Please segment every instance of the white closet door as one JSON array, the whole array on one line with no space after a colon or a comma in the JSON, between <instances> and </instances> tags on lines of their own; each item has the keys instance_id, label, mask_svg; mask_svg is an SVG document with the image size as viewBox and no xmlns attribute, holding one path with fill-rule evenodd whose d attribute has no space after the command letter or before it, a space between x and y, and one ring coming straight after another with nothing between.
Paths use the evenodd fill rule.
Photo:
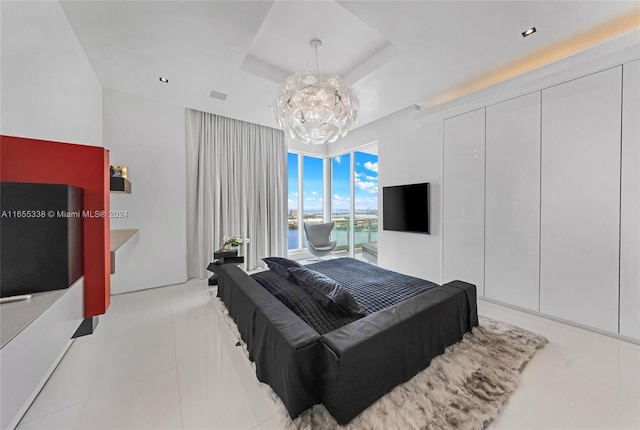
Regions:
<instances>
[{"instance_id":1,"label":"white closet door","mask_svg":"<svg viewBox=\"0 0 640 430\"><path fill-rule=\"evenodd\" d=\"M623 65L622 152L621 211L621 245L620 278L620 334L640 339L640 60Z\"/></svg>"},{"instance_id":2,"label":"white closet door","mask_svg":"<svg viewBox=\"0 0 640 430\"><path fill-rule=\"evenodd\" d=\"M486 114L486 198L485 296L513 305L539 311L539 255L540 207L540 91L487 107Z\"/></svg>"},{"instance_id":3,"label":"white closet door","mask_svg":"<svg viewBox=\"0 0 640 430\"><path fill-rule=\"evenodd\" d=\"M542 90L541 270L540 312L612 332L618 332L620 179L621 105L621 66Z\"/></svg>"},{"instance_id":4,"label":"white closet door","mask_svg":"<svg viewBox=\"0 0 640 430\"><path fill-rule=\"evenodd\" d=\"M444 120L444 156L443 177L444 189L443 204L444 208L443 231L443 283L457 279L475 284L479 295L484 295L484 188L485 110L481 109Z\"/></svg>"}]
</instances>

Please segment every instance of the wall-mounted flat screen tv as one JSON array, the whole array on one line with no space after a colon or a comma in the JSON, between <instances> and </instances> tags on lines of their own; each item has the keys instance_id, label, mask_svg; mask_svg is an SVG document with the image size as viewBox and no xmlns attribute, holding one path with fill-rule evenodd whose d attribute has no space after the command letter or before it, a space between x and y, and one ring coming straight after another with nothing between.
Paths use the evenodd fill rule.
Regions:
<instances>
[{"instance_id":1,"label":"wall-mounted flat screen tv","mask_svg":"<svg viewBox=\"0 0 640 430\"><path fill-rule=\"evenodd\" d=\"M383 230L410 232L429 234L429 183L415 184L396 186L383 187Z\"/></svg>"}]
</instances>

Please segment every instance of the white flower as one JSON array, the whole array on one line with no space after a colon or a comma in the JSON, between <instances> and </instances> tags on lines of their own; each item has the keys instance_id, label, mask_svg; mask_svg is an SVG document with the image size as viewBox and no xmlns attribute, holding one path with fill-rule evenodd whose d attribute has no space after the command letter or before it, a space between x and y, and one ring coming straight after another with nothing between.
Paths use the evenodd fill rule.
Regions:
<instances>
[{"instance_id":1,"label":"white flower","mask_svg":"<svg viewBox=\"0 0 640 430\"><path fill-rule=\"evenodd\" d=\"M223 241L222 248L237 247L241 246L247 243L249 243L249 239L248 238L244 239L241 235L238 234L231 236L226 235L223 237Z\"/></svg>"}]
</instances>

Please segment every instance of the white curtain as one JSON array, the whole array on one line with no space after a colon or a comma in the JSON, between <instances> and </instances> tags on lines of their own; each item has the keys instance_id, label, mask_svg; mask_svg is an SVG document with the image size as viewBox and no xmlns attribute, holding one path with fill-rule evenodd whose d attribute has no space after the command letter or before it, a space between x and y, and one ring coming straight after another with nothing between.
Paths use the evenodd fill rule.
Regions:
<instances>
[{"instance_id":1,"label":"white curtain","mask_svg":"<svg viewBox=\"0 0 640 430\"><path fill-rule=\"evenodd\" d=\"M283 131L267 127L194 110L186 109L187 183L187 265L189 277L206 278L206 266L213 261L213 254L222 244L223 236L239 234L251 241L240 248L240 255L244 255L246 268L250 270L262 265L260 259L269 256L286 256L287 202L287 149Z\"/></svg>"}]
</instances>

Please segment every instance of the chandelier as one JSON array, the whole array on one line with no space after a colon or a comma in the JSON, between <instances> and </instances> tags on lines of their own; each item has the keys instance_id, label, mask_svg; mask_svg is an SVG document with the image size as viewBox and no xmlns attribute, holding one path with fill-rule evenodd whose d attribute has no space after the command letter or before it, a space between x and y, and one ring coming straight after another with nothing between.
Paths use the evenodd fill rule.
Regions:
<instances>
[{"instance_id":1,"label":"chandelier","mask_svg":"<svg viewBox=\"0 0 640 430\"><path fill-rule=\"evenodd\" d=\"M318 49L323 45L320 40L315 39L310 41L311 48L315 50L316 72L300 72L288 77L281 86L276 98L275 115L280 126L287 131L292 138L298 137L306 143L319 144L331 143L346 135L348 131L357 121L359 106L358 100L348 83L336 74L320 73L318 62Z\"/></svg>"}]
</instances>

